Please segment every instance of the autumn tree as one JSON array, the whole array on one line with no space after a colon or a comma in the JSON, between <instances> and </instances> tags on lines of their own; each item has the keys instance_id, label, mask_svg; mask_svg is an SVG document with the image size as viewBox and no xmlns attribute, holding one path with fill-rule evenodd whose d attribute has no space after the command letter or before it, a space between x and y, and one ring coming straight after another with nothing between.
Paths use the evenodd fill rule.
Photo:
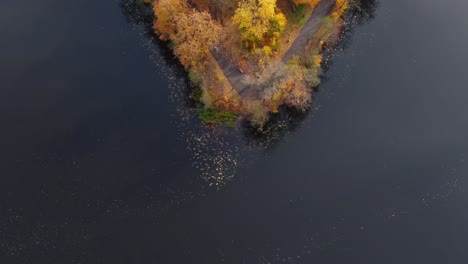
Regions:
<instances>
[{"instance_id":1,"label":"autumn tree","mask_svg":"<svg viewBox=\"0 0 468 264\"><path fill-rule=\"evenodd\" d=\"M262 45L275 44L275 43L281 32L283 32L286 24L286 18L276 7L276 0L242 0L239 4L232 19L233 21L238 27L246 47L250 49L255 49L258 44Z\"/></svg>"},{"instance_id":2,"label":"autumn tree","mask_svg":"<svg viewBox=\"0 0 468 264\"><path fill-rule=\"evenodd\" d=\"M194 68L199 69L203 68L206 60L206 56L210 49L214 47L218 42L221 35L221 27L212 20L210 15L206 12L199 12L193 9L188 8L186 2L179 0L160 0L155 6L155 13L157 18L154 25L155 30L159 34L161 39L166 40L171 40L174 45L174 52L181 62L187 68Z\"/></svg>"},{"instance_id":3,"label":"autumn tree","mask_svg":"<svg viewBox=\"0 0 468 264\"><path fill-rule=\"evenodd\" d=\"M187 68L203 68L207 54L212 47L213 49L219 41L222 31L221 27L212 20L210 15L206 12L200 12L192 10L187 14L178 14L175 18L177 31L171 38L175 46L174 52L178 57L183 65Z\"/></svg>"},{"instance_id":4,"label":"autumn tree","mask_svg":"<svg viewBox=\"0 0 468 264\"><path fill-rule=\"evenodd\" d=\"M176 34L177 26L175 18L180 14L185 14L188 9L187 3L182 0L160 0L155 2L154 7L154 11L156 18L154 25L155 32L159 35L160 39L165 40L169 40L173 34Z\"/></svg>"}]
</instances>

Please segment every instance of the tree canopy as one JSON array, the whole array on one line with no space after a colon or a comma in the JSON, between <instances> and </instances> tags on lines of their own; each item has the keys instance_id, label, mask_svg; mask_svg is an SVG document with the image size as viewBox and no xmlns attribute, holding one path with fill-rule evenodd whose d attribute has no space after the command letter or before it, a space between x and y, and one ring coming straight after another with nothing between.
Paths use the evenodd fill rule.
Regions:
<instances>
[{"instance_id":1,"label":"tree canopy","mask_svg":"<svg viewBox=\"0 0 468 264\"><path fill-rule=\"evenodd\" d=\"M206 12L200 12L193 10L187 15L179 14L176 18L177 32L171 38L175 45L175 53L179 58L184 66L188 68L194 67L197 68L202 68L205 62L205 58L210 48L213 48L217 44L222 33L221 27L212 20L210 15Z\"/></svg>"},{"instance_id":2,"label":"tree canopy","mask_svg":"<svg viewBox=\"0 0 468 264\"><path fill-rule=\"evenodd\" d=\"M238 25L243 40L249 42L254 46L250 48L255 48L255 45L264 42L269 37L277 38L282 31L283 31L286 24L286 18L276 7L276 0L242 0L239 4L232 19L234 23Z\"/></svg>"},{"instance_id":3,"label":"tree canopy","mask_svg":"<svg viewBox=\"0 0 468 264\"><path fill-rule=\"evenodd\" d=\"M212 48L217 44L222 33L221 26L214 22L211 17L207 12L200 12L189 8L185 1L179 0L159 0L155 6L155 13L157 18L154 25L155 30L160 34L160 38L164 40L171 40L174 45L174 52L186 68L203 68L206 56L210 48Z\"/></svg>"}]
</instances>

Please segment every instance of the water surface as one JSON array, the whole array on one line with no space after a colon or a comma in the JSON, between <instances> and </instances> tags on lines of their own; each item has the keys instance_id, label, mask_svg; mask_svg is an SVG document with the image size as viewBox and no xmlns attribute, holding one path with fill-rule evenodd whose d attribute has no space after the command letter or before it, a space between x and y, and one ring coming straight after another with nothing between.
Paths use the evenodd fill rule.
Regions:
<instances>
[{"instance_id":1,"label":"water surface","mask_svg":"<svg viewBox=\"0 0 468 264\"><path fill-rule=\"evenodd\" d=\"M160 42L154 40L118 0L68 2L53 0L30 2L6 0L0 3L0 124L0 259L2 263L361 263L466 263L468 259L468 196L465 191L468 171L468 130L467 51L468 41L466 1L380 0L373 19L355 27L339 52L333 58L325 79L315 97L313 110L296 120L293 127L264 139L243 130L208 129L201 125L186 98L187 87L184 72ZM224 173L221 181L211 178L216 170Z\"/></svg>"}]
</instances>

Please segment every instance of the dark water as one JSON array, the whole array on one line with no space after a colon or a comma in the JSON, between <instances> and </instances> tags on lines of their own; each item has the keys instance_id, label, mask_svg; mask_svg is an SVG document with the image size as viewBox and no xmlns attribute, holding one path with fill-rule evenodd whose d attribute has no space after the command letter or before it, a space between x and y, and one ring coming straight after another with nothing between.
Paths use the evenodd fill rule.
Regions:
<instances>
[{"instance_id":1,"label":"dark water","mask_svg":"<svg viewBox=\"0 0 468 264\"><path fill-rule=\"evenodd\" d=\"M296 120L296 125L263 138L241 130L207 129L200 125L185 97L187 89L183 72L161 43L151 38L119 1L60 1L56 0L28 1L2 0L0 8L0 263L351 263L468 263L468 195L465 191L468 171L468 76L466 72L468 60L467 2L463 0L429 1L380 0L373 19L355 27L343 50L337 53L315 99L314 110Z\"/></svg>"}]
</instances>

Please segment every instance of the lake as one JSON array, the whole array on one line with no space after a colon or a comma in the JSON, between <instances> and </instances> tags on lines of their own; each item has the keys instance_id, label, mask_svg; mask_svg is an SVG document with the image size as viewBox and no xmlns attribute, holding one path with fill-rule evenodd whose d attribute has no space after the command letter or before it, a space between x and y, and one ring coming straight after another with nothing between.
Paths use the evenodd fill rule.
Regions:
<instances>
[{"instance_id":1,"label":"lake","mask_svg":"<svg viewBox=\"0 0 468 264\"><path fill-rule=\"evenodd\" d=\"M0 6L0 263L230 263L234 264L299 263L389 263L468 263L468 194L466 190L468 171L468 92L467 88L468 34L467 1L461 0L379 0L372 17L352 27L327 66L326 76L315 94L312 110L302 115L283 112L263 134L247 129L206 128L198 119L188 96L187 76L165 45L148 32L138 10L121 0L83 1L24 1L2 0Z\"/></svg>"}]
</instances>

